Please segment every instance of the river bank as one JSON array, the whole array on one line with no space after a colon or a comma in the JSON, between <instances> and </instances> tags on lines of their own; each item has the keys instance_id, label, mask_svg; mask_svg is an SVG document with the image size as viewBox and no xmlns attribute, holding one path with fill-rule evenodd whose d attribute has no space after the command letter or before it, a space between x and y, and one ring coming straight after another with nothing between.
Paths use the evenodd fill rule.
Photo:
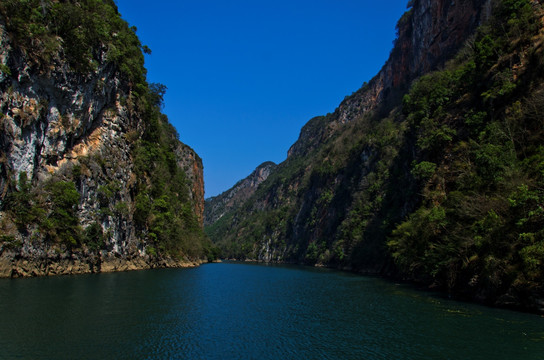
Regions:
<instances>
[{"instance_id":1,"label":"river bank","mask_svg":"<svg viewBox=\"0 0 544 360\"><path fill-rule=\"evenodd\" d=\"M150 269L157 268L179 268L196 267L207 261L201 259L191 260L187 258L178 259L170 257L152 257L148 255L140 256L121 256L118 254L104 253L96 254L76 253L68 254L53 254L53 256L23 256L14 252L5 252L0 255L0 278L10 278L66 275L118 272Z\"/></svg>"}]
</instances>

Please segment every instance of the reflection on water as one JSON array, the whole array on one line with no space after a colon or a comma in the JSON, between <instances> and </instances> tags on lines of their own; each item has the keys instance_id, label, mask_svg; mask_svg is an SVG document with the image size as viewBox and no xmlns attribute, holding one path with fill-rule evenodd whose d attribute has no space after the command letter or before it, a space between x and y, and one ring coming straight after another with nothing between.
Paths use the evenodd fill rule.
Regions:
<instances>
[{"instance_id":1,"label":"reflection on water","mask_svg":"<svg viewBox=\"0 0 544 360\"><path fill-rule=\"evenodd\" d=\"M274 359L541 359L544 352L544 319L537 316L455 302L379 279L323 269L297 267L223 263L206 265L193 269L169 269L121 273L28 279L0 279L0 358L8 359Z\"/></svg>"}]
</instances>

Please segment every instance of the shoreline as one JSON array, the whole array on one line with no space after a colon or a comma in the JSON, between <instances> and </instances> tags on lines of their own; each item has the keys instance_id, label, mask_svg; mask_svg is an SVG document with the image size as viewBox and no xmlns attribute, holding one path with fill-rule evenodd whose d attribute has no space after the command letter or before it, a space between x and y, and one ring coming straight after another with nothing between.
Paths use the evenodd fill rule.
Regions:
<instances>
[{"instance_id":1,"label":"shoreline","mask_svg":"<svg viewBox=\"0 0 544 360\"><path fill-rule=\"evenodd\" d=\"M0 278L17 278L81 274L104 273L144 270L158 268L186 268L197 267L207 261L200 259L195 260L183 259L175 259L170 257L160 258L154 258L138 256L130 257L124 257L117 255L103 255L83 256L79 254L73 254L70 256L57 257L53 258L47 257L40 257L34 258L2 254L0 257Z\"/></svg>"},{"instance_id":2,"label":"shoreline","mask_svg":"<svg viewBox=\"0 0 544 360\"><path fill-rule=\"evenodd\" d=\"M13 254L4 254L0 255L0 278L23 278L68 275L121 272L145 270L164 268L193 268L209 262L200 258L196 260L167 258L152 258L144 256L123 257L117 254L112 254L88 256L80 254L73 254L69 256L31 258ZM292 265L313 268L324 268L351 273L363 276L376 276L392 282L399 282L411 285L414 289L441 294L455 301L475 303L488 307L535 314L544 317L544 300L532 299L529 305L515 302L507 303L493 303L452 294L405 279L401 279L370 271L355 271L350 267L343 268L328 266L322 264L314 265L309 265L292 262L272 261L268 262L260 260L250 259L241 260L233 259L216 259L212 263L228 262L237 263L251 263L265 265Z\"/></svg>"}]
</instances>

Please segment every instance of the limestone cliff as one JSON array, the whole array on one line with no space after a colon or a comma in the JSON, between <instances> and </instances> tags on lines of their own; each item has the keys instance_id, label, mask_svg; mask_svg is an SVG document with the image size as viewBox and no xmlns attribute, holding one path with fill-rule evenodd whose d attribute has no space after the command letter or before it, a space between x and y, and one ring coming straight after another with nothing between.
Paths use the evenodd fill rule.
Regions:
<instances>
[{"instance_id":1,"label":"limestone cliff","mask_svg":"<svg viewBox=\"0 0 544 360\"><path fill-rule=\"evenodd\" d=\"M204 172L202 160L194 150L188 146L180 142L178 146L175 150L178 161L178 166L185 171L189 181L190 186L189 187L190 197L194 207L194 212L197 216L200 226L204 226L204 211L205 207L204 205L205 201L204 194Z\"/></svg>"},{"instance_id":2,"label":"limestone cliff","mask_svg":"<svg viewBox=\"0 0 544 360\"><path fill-rule=\"evenodd\" d=\"M194 151L177 140L177 134L158 109L164 90L156 91L146 83L141 46L132 29L121 19L114 2L108 1L92 4L86 1L59 3L55 1L33 1L23 4L9 0L0 7L0 268L0 276L18 276L105 271L170 265L200 258L198 251L186 251L194 245L199 248L203 213L203 163ZM188 229L186 235L194 244L188 247L165 243L159 230L154 230L153 226L162 213L170 210L170 204L158 202L165 193L153 188L156 181L179 183L174 201L187 204L185 217L197 222L198 226L181 223L178 227ZM96 22L96 27L110 28L108 37L101 38L90 26L82 36L77 24L64 24L52 30L63 16ZM174 163L164 171L159 160L169 161L170 156ZM30 31L37 31L35 36L25 32L25 26L31 26ZM124 54L118 54L120 46L126 46ZM153 171L163 171L163 175L154 175ZM89 41L90 49L85 48L85 41Z\"/></svg>"},{"instance_id":3,"label":"limestone cliff","mask_svg":"<svg viewBox=\"0 0 544 360\"><path fill-rule=\"evenodd\" d=\"M250 175L236 183L233 187L217 196L209 198L205 200L204 225L210 225L214 223L231 210L241 205L253 195L261 183L267 179L271 172L275 169L276 165L272 162L265 162L257 167Z\"/></svg>"}]
</instances>

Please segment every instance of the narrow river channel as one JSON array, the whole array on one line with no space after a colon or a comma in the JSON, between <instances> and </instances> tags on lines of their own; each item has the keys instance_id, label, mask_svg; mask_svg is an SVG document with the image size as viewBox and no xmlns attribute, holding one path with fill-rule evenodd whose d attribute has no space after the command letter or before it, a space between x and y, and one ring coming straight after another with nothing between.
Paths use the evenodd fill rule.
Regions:
<instances>
[{"instance_id":1,"label":"narrow river channel","mask_svg":"<svg viewBox=\"0 0 544 360\"><path fill-rule=\"evenodd\" d=\"M133 272L23 279L0 279L0 359L495 359L544 359L544 317L452 301L437 295L379 279L330 270L288 266L273 266L231 263L218 263L191 269L165 269Z\"/></svg>"}]
</instances>

